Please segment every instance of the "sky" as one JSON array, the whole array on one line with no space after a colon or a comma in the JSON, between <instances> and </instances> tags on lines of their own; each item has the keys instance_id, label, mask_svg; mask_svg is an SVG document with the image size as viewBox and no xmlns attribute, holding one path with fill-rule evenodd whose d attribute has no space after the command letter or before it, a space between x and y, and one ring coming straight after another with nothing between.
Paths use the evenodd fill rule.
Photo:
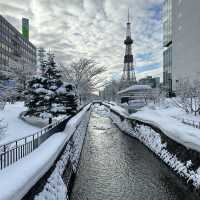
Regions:
<instances>
[{"instance_id":1,"label":"sky","mask_svg":"<svg viewBox=\"0 0 200 200\"><path fill-rule=\"evenodd\" d=\"M128 9L130 10L132 35L134 41L133 46L133 51L136 76L137 80L149 75L162 77L162 6L163 0L5 0L0 0L0 13L12 24L19 30L21 30L21 21L22 17L29 18L30 22L30 41L37 47L42 46L48 49L55 53L57 62L63 64L67 67L71 62L80 58L92 58L100 65L105 66L107 70L104 75L105 80L118 79L121 77L123 66L123 59L125 51L124 41L126 32L126 26Z\"/></svg>"}]
</instances>

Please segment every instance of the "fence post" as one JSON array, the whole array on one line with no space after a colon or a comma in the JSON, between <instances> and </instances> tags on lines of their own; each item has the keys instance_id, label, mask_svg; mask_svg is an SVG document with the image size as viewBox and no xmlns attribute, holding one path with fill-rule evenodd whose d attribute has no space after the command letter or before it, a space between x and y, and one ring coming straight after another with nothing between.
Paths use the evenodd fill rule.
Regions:
<instances>
[{"instance_id":1,"label":"fence post","mask_svg":"<svg viewBox=\"0 0 200 200\"><path fill-rule=\"evenodd\" d=\"M34 134L33 137L33 151L35 148L35 143Z\"/></svg>"},{"instance_id":2,"label":"fence post","mask_svg":"<svg viewBox=\"0 0 200 200\"><path fill-rule=\"evenodd\" d=\"M16 142L16 148L15 152L16 156L15 154L16 158L16 162L18 159L17 155L18 145L17 140Z\"/></svg>"},{"instance_id":3,"label":"fence post","mask_svg":"<svg viewBox=\"0 0 200 200\"><path fill-rule=\"evenodd\" d=\"M4 169L6 166L6 146L5 144L3 150L4 148Z\"/></svg>"}]
</instances>

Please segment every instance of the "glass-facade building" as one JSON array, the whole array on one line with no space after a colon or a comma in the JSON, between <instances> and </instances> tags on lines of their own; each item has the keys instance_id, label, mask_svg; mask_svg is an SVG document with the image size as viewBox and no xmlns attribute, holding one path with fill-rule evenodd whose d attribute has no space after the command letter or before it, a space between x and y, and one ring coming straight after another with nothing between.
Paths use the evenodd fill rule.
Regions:
<instances>
[{"instance_id":1,"label":"glass-facade building","mask_svg":"<svg viewBox=\"0 0 200 200\"><path fill-rule=\"evenodd\" d=\"M24 38L23 37L21 33L14 27L1 15L0 16L0 67L9 67L10 63L16 62L21 64L25 64L36 65L36 48L31 42Z\"/></svg>"},{"instance_id":2,"label":"glass-facade building","mask_svg":"<svg viewBox=\"0 0 200 200\"><path fill-rule=\"evenodd\" d=\"M166 0L164 1L163 12L163 45L164 49L163 56L163 82L164 86L168 91L172 91L172 0Z\"/></svg>"}]
</instances>

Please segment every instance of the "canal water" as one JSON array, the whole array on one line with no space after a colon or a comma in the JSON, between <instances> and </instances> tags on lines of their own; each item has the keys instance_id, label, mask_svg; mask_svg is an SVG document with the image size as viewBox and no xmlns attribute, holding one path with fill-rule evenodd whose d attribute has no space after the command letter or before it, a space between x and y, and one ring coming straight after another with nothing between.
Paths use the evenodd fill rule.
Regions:
<instances>
[{"instance_id":1,"label":"canal water","mask_svg":"<svg viewBox=\"0 0 200 200\"><path fill-rule=\"evenodd\" d=\"M77 200L195 200L199 199L194 193L190 192L178 177L176 176L141 143L135 139L128 136L120 132L112 123L108 116L109 113L107 112L105 107L101 106L96 106L92 112L87 135L81 157L79 169L75 180L70 200Z\"/></svg>"}]
</instances>

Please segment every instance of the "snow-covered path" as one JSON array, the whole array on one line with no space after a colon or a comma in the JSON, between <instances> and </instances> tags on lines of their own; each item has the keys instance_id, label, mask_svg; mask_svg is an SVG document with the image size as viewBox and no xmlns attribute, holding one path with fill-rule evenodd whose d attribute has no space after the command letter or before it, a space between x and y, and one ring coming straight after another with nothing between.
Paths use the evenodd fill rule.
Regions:
<instances>
[{"instance_id":1,"label":"snow-covered path","mask_svg":"<svg viewBox=\"0 0 200 200\"><path fill-rule=\"evenodd\" d=\"M27 110L26 109L23 102L18 102L14 104L7 104L4 110L2 111L0 111L0 119L3 118L5 123L7 124L7 130L5 134L0 139L0 145L16 139L19 138L32 134L39 130L39 128L32 126L26 123L19 118L19 114L23 111Z\"/></svg>"}]
</instances>

